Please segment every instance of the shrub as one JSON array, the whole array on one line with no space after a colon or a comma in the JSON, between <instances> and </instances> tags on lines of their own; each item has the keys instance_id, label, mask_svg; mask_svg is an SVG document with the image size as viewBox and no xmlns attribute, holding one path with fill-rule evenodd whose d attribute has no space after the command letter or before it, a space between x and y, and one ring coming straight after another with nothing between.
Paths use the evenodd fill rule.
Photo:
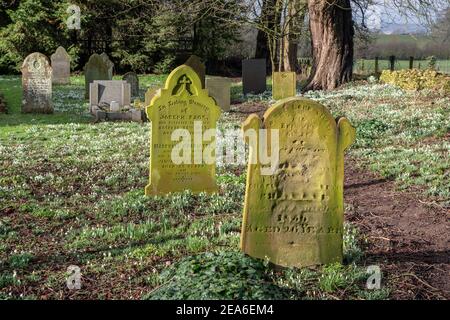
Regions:
<instances>
[{"instance_id":1,"label":"shrub","mask_svg":"<svg viewBox=\"0 0 450 320\"><path fill-rule=\"evenodd\" d=\"M427 89L439 91L442 91L446 93L450 93L450 76L438 73L437 71L430 69L425 70L413 69L408 70L404 70L394 71L384 70L380 77L380 81L397 86L403 89L410 90L418 90Z\"/></svg>"}]
</instances>

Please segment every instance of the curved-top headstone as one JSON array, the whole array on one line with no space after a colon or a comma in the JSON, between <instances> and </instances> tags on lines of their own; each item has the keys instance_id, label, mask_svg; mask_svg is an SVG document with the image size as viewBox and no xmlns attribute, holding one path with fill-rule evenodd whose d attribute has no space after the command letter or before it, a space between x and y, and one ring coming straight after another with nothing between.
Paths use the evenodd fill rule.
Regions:
<instances>
[{"instance_id":1,"label":"curved-top headstone","mask_svg":"<svg viewBox=\"0 0 450 320\"><path fill-rule=\"evenodd\" d=\"M131 88L131 96L134 97L138 97L139 95L139 79L136 73L134 72L128 72L123 76L122 80L123 80L130 84Z\"/></svg>"},{"instance_id":2,"label":"curved-top headstone","mask_svg":"<svg viewBox=\"0 0 450 320\"><path fill-rule=\"evenodd\" d=\"M111 80L110 73L110 68L103 58L97 54L93 54L89 59L84 68L85 80L85 99L89 99L89 92L90 84L95 80Z\"/></svg>"},{"instance_id":3,"label":"curved-top headstone","mask_svg":"<svg viewBox=\"0 0 450 320\"><path fill-rule=\"evenodd\" d=\"M60 46L57 49L54 54L51 55L51 65L53 70L52 79L53 84L70 84L70 62L71 58L64 48Z\"/></svg>"},{"instance_id":4,"label":"curved-top headstone","mask_svg":"<svg viewBox=\"0 0 450 320\"><path fill-rule=\"evenodd\" d=\"M335 120L324 106L311 100L300 98L289 98L280 101L266 111L262 120L256 115L252 115L245 121L243 128L247 136L250 131L256 132L255 139L246 138L250 145L249 159L258 159L248 166L247 181L241 238L241 249L251 256L263 259L267 257L275 265L298 267L342 261L343 249L343 212L344 150L352 144L355 138L355 130L346 118ZM259 148L261 143L273 146L278 141L267 141L267 136L272 136L270 132L263 134L258 129L278 130L279 160L271 174L263 173Z\"/></svg>"},{"instance_id":5,"label":"curved-top headstone","mask_svg":"<svg viewBox=\"0 0 450 320\"><path fill-rule=\"evenodd\" d=\"M201 81L202 89L206 88L205 87L206 69L206 68L199 57L195 55L191 55L184 64L190 67L196 72L199 77Z\"/></svg>"},{"instance_id":6,"label":"curved-top headstone","mask_svg":"<svg viewBox=\"0 0 450 320\"><path fill-rule=\"evenodd\" d=\"M22 108L22 112L27 113L53 113L52 94L52 68L47 57L41 53L35 52L26 57L21 67L22 75L22 87L23 91Z\"/></svg>"},{"instance_id":7,"label":"curved-top headstone","mask_svg":"<svg viewBox=\"0 0 450 320\"><path fill-rule=\"evenodd\" d=\"M108 67L108 75L110 80L111 80L113 76L114 64L110 59L108 55L104 52L100 55L107 65Z\"/></svg>"},{"instance_id":8,"label":"curved-top headstone","mask_svg":"<svg viewBox=\"0 0 450 320\"><path fill-rule=\"evenodd\" d=\"M145 189L145 195L155 195L188 190L195 192L213 192L217 191L215 176L215 135L216 123L221 113L220 109L216 104L214 99L208 95L208 90L202 89L200 79L195 71L186 65L182 65L172 71L167 80L164 87L157 92L146 109L147 116L151 123L150 180Z\"/></svg>"}]
</instances>

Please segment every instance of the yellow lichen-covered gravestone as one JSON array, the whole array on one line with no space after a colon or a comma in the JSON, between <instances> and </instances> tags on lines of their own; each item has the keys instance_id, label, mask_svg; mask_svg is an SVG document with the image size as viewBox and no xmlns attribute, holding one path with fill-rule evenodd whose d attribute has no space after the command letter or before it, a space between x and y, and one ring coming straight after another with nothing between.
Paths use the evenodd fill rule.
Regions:
<instances>
[{"instance_id":1,"label":"yellow lichen-covered gravestone","mask_svg":"<svg viewBox=\"0 0 450 320\"><path fill-rule=\"evenodd\" d=\"M250 144L250 159L256 159L252 165L249 161L241 238L241 249L252 257L267 258L276 265L297 267L342 261L343 213L343 200L344 150L352 144L355 138L355 130L346 118L341 118L336 122L327 109L318 103L302 98L288 98L277 103L266 111L262 121L257 115L251 115L242 126L244 130L254 129L257 133L261 129L279 129L279 161L272 175L262 175L258 147L260 132L253 143L247 139ZM276 141L267 141L270 145Z\"/></svg>"},{"instance_id":2,"label":"yellow lichen-covered gravestone","mask_svg":"<svg viewBox=\"0 0 450 320\"><path fill-rule=\"evenodd\" d=\"M296 96L296 72L274 72L273 75L272 87L273 95L273 100L278 100Z\"/></svg>"},{"instance_id":3,"label":"yellow lichen-covered gravestone","mask_svg":"<svg viewBox=\"0 0 450 320\"><path fill-rule=\"evenodd\" d=\"M186 65L182 65L172 71L165 84L152 99L150 105L146 107L147 118L151 121L150 162L150 181L145 190L145 195L158 195L186 190L194 192L213 192L217 191L215 176L215 134L216 124L221 112L213 98L208 95L208 91L202 88L200 79L193 69Z\"/></svg>"}]
</instances>

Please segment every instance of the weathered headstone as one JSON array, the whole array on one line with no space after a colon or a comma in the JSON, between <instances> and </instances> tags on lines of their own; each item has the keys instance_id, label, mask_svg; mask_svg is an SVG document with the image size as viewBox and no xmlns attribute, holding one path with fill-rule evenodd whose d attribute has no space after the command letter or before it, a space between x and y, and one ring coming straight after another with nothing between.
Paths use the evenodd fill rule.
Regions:
<instances>
[{"instance_id":1,"label":"weathered headstone","mask_svg":"<svg viewBox=\"0 0 450 320\"><path fill-rule=\"evenodd\" d=\"M104 52L100 55L108 67L108 75L109 79L112 79L113 76L114 64L110 59L108 55Z\"/></svg>"},{"instance_id":2,"label":"weathered headstone","mask_svg":"<svg viewBox=\"0 0 450 320\"><path fill-rule=\"evenodd\" d=\"M202 88L203 90L205 87L206 68L199 57L195 55L191 55L188 59L184 64L190 67L196 72L200 79L201 80Z\"/></svg>"},{"instance_id":3,"label":"weathered headstone","mask_svg":"<svg viewBox=\"0 0 450 320\"><path fill-rule=\"evenodd\" d=\"M287 98L296 96L296 72L274 72L272 80L272 91L274 100L279 100Z\"/></svg>"},{"instance_id":4,"label":"weathered headstone","mask_svg":"<svg viewBox=\"0 0 450 320\"><path fill-rule=\"evenodd\" d=\"M246 94L251 93L256 94L263 93L266 89L266 59L247 59L242 61L242 73L243 93Z\"/></svg>"},{"instance_id":5,"label":"weathered headstone","mask_svg":"<svg viewBox=\"0 0 450 320\"><path fill-rule=\"evenodd\" d=\"M122 79L131 85L131 96L134 97L138 97L139 95L139 79L136 73L134 72L129 72L125 74Z\"/></svg>"},{"instance_id":6,"label":"weathered headstone","mask_svg":"<svg viewBox=\"0 0 450 320\"><path fill-rule=\"evenodd\" d=\"M344 152L355 140L355 130L346 118L334 119L326 108L317 102L301 98L288 98L277 103L265 112L263 120L256 115L251 115L242 126L244 130L254 129L260 137L260 128L279 130L279 161L272 175L262 175L259 153L256 164L249 164L245 200L241 238L241 249L251 256L263 259L267 257L276 265L297 267L342 261L343 229L343 210ZM250 144L250 159L256 156L261 139ZM271 134L262 134L263 139ZM272 145L277 141L269 141Z\"/></svg>"},{"instance_id":7,"label":"weathered headstone","mask_svg":"<svg viewBox=\"0 0 450 320\"><path fill-rule=\"evenodd\" d=\"M102 57L97 54L93 54L89 59L84 68L85 78L85 99L89 99L89 88L91 83L95 80L111 80L109 71L109 67Z\"/></svg>"},{"instance_id":8,"label":"weathered headstone","mask_svg":"<svg viewBox=\"0 0 450 320\"><path fill-rule=\"evenodd\" d=\"M121 108L131 105L131 89L130 84L123 80L94 80L90 85L90 103L91 111L93 106L110 105L114 101L118 103L118 107Z\"/></svg>"},{"instance_id":9,"label":"weathered headstone","mask_svg":"<svg viewBox=\"0 0 450 320\"><path fill-rule=\"evenodd\" d=\"M200 79L195 71L186 65L182 65L172 71L164 86L152 100L150 105L146 109L147 117L151 122L150 178L149 184L145 188L145 195L155 195L188 190L195 192L213 192L217 191L215 176L215 134L209 137L204 130L212 129L215 133L216 124L221 112L214 99L207 95L207 90L202 89Z\"/></svg>"},{"instance_id":10,"label":"weathered headstone","mask_svg":"<svg viewBox=\"0 0 450 320\"><path fill-rule=\"evenodd\" d=\"M227 78L219 77L208 77L206 80L206 88L208 89L209 95L213 97L216 101L223 111L230 111L230 103L231 95L230 91L231 85L231 80Z\"/></svg>"},{"instance_id":11,"label":"weathered headstone","mask_svg":"<svg viewBox=\"0 0 450 320\"><path fill-rule=\"evenodd\" d=\"M147 107L150 105L151 101L156 94L157 94L160 89L161 88L154 87L152 88L148 88L148 89L145 94L144 104L146 108Z\"/></svg>"},{"instance_id":12,"label":"weathered headstone","mask_svg":"<svg viewBox=\"0 0 450 320\"><path fill-rule=\"evenodd\" d=\"M48 59L45 55L36 52L31 54L25 58L21 68L22 74L22 87L23 91L22 108L22 112L27 113L53 113L52 94L52 68Z\"/></svg>"},{"instance_id":13,"label":"weathered headstone","mask_svg":"<svg viewBox=\"0 0 450 320\"><path fill-rule=\"evenodd\" d=\"M59 46L53 55L51 55L51 63L53 71L52 80L52 84L70 84L70 57L64 48Z\"/></svg>"}]
</instances>

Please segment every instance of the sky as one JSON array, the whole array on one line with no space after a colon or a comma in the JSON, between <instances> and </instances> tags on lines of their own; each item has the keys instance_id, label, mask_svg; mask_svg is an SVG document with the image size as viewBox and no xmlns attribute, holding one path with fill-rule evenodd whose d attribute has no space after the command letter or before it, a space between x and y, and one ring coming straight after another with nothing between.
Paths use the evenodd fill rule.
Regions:
<instances>
[{"instance_id":1,"label":"sky","mask_svg":"<svg viewBox=\"0 0 450 320\"><path fill-rule=\"evenodd\" d=\"M405 12L401 13L400 10L389 3L392 1L380 0L378 4L370 6L368 12L366 13L367 17L366 22L368 27L372 30L379 30L385 33L391 33L395 32L408 33L424 32L427 30L422 21L418 18L410 14L406 15ZM450 5L450 0L438 0L434 3L442 2L443 5Z\"/></svg>"}]
</instances>

